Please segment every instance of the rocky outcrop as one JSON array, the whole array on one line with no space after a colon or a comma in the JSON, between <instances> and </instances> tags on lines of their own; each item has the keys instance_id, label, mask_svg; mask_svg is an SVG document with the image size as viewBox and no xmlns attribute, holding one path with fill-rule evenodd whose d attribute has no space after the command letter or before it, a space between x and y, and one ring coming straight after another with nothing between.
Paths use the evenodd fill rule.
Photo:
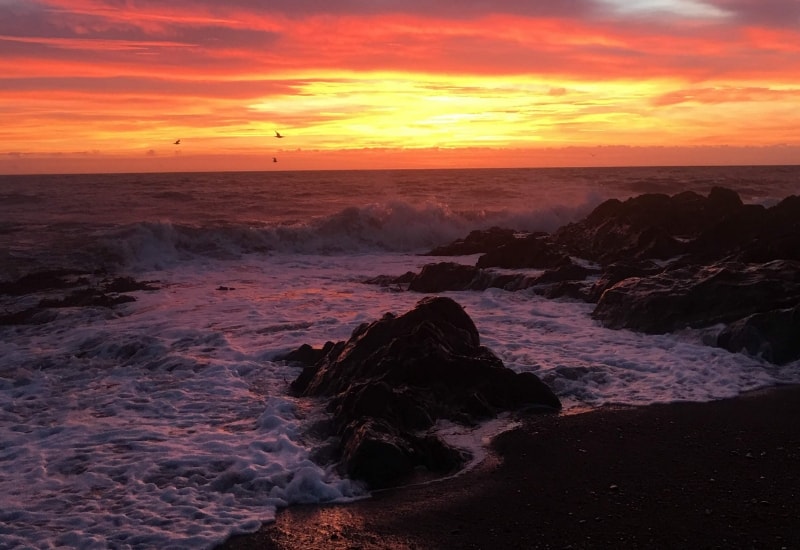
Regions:
<instances>
[{"instance_id":1,"label":"rocky outcrop","mask_svg":"<svg viewBox=\"0 0 800 550\"><path fill-rule=\"evenodd\" d=\"M299 396L330 396L334 431L341 437L340 458L343 471L349 476L362 479L372 487L383 487L396 482L420 466L435 472L451 471L461 466L465 457L433 436L419 434L440 419L469 424L491 417L501 411L525 408L555 410L560 408L559 399L532 373L517 373L505 367L500 359L480 343L476 327L460 305L448 298L430 297L420 301L414 309L400 316L388 314L379 320L356 329L349 340L333 345L319 361L305 369L292 384L292 390Z\"/></svg>"},{"instance_id":2,"label":"rocky outcrop","mask_svg":"<svg viewBox=\"0 0 800 550\"><path fill-rule=\"evenodd\" d=\"M722 263L709 266L688 266L664 271L645 278L633 277L623 280L605 291L591 315L610 328L625 328L648 333L665 333L688 327L694 328L732 322L755 313L792 306L800 302L800 263L789 261L776 261L763 264Z\"/></svg>"},{"instance_id":3,"label":"rocky outcrop","mask_svg":"<svg viewBox=\"0 0 800 550\"><path fill-rule=\"evenodd\" d=\"M738 211L743 206L736 192L720 188L713 188L707 198L690 191L671 196L660 194L645 194L622 201L611 199L600 205L584 219L559 229L554 235L554 241L567 249L574 255L604 264L633 259L667 259L686 253L688 249L687 242Z\"/></svg>"},{"instance_id":4,"label":"rocky outcrop","mask_svg":"<svg viewBox=\"0 0 800 550\"><path fill-rule=\"evenodd\" d=\"M438 256L450 256L471 255L490 251L514 241L516 237L516 232L511 229L505 229L497 227L493 227L486 230L477 230L470 232L466 238L457 240L449 244L437 247L426 253L425 255Z\"/></svg>"},{"instance_id":5,"label":"rocky outcrop","mask_svg":"<svg viewBox=\"0 0 800 550\"><path fill-rule=\"evenodd\" d=\"M477 268L487 268L491 267L513 269L525 269L529 268L540 269L556 268L570 261L568 256L546 236L542 236L537 233L523 238L519 238L497 247L487 252L478 259Z\"/></svg>"},{"instance_id":6,"label":"rocky outcrop","mask_svg":"<svg viewBox=\"0 0 800 550\"><path fill-rule=\"evenodd\" d=\"M783 339L782 331L771 326L788 314L774 312L797 306L800 289L800 197L791 196L770 207L744 204L732 190L716 187L706 197L689 191L674 195L646 194L624 200L606 200L580 221L566 225L551 235L539 233L522 236L517 232L495 228L486 232L473 232L468 238L440 248L449 253L484 252L474 266L451 263L430 264L411 277L407 289L419 292L467 291L499 288L511 291L527 289L549 298L565 297L597 303L592 315L606 326L662 334L687 327L706 327L719 323L733 323L729 331L720 335L720 346L759 354L767 360L780 361L792 356L793 348L775 342ZM399 277L393 284L400 288Z\"/></svg>"},{"instance_id":7,"label":"rocky outcrop","mask_svg":"<svg viewBox=\"0 0 800 550\"><path fill-rule=\"evenodd\" d=\"M767 361L777 364L783 364L800 359L800 304L792 308L775 310L754 314L731 324L718 335L717 345L730 351L737 352L743 351L754 356L760 356Z\"/></svg>"},{"instance_id":8,"label":"rocky outcrop","mask_svg":"<svg viewBox=\"0 0 800 550\"><path fill-rule=\"evenodd\" d=\"M141 290L153 291L158 289L150 282L138 281L130 277L121 277L109 278L102 273L95 273L70 270L49 270L29 274L12 281L0 282L0 295L19 296L41 296L36 306L16 311L7 311L0 315L0 325L44 324L54 320L59 316L52 309L72 307L98 307L111 308L124 303L133 302L137 299L127 293Z\"/></svg>"}]
</instances>

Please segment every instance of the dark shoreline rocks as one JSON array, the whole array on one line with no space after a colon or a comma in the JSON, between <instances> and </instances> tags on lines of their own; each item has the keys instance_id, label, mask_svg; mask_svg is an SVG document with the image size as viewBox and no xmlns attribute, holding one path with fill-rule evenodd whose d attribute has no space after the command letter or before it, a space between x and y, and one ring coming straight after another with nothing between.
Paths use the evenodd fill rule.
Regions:
<instances>
[{"instance_id":1,"label":"dark shoreline rocks","mask_svg":"<svg viewBox=\"0 0 800 550\"><path fill-rule=\"evenodd\" d=\"M159 289L150 281L139 281L127 276L110 277L104 272L95 272L59 269L36 272L23 276L16 280L0 282L0 296L9 296L13 298L38 298L36 305L0 314L0 326L38 324L44 324L54 320L59 316L52 310L61 308L76 307L93 307L112 308L118 305L136 301L129 293L137 291L155 291Z\"/></svg>"},{"instance_id":2,"label":"dark shoreline rocks","mask_svg":"<svg viewBox=\"0 0 800 550\"><path fill-rule=\"evenodd\" d=\"M371 282L426 293L497 288L513 291L528 289L547 298L565 297L597 304L591 316L610 328L622 328L649 333L665 333L687 328L707 328L723 322L731 326L720 333L716 344L733 352L744 351L772 362L786 363L800 358L800 332L793 316L780 312L800 307L800 197L790 196L771 207L744 204L736 192L715 186L706 197L690 191L674 195L646 194L624 200L611 199L602 203L583 219L560 228L551 234L541 233L526 235L511 229L492 228L485 231L473 231L467 238L431 250L428 255L482 254L474 266L452 261L427 264L418 274L404 274L402 282L384 276ZM544 270L536 273L508 270Z\"/></svg>"},{"instance_id":3,"label":"dark shoreline rocks","mask_svg":"<svg viewBox=\"0 0 800 550\"><path fill-rule=\"evenodd\" d=\"M306 368L290 386L295 395L307 397L329 397L333 432L340 440L337 456L344 474L365 481L372 489L396 484L421 466L434 473L452 472L462 467L467 457L426 431L442 419L472 426L501 412L521 409L551 411L560 409L560 402L550 389L532 373L517 373L505 367L500 359L480 342L477 329L462 307L448 297L423 298L412 310L398 316L387 314L378 321L358 327L348 341L327 345L321 356L305 347L283 359L320 358Z\"/></svg>"}]
</instances>

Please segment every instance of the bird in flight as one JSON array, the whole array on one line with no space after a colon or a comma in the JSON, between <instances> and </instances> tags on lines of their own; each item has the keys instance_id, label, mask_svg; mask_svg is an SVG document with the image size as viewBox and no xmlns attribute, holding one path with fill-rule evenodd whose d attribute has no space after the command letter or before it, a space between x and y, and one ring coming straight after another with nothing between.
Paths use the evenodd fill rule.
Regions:
<instances>
[{"instance_id":1,"label":"bird in flight","mask_svg":"<svg viewBox=\"0 0 800 550\"><path fill-rule=\"evenodd\" d=\"M278 161L276 157L273 157L272 160L273 163L277 163Z\"/></svg>"},{"instance_id":2,"label":"bird in flight","mask_svg":"<svg viewBox=\"0 0 800 550\"><path fill-rule=\"evenodd\" d=\"M284 136L279 133L281 132L275 131L275 137L278 138L283 138Z\"/></svg>"},{"instance_id":3,"label":"bird in flight","mask_svg":"<svg viewBox=\"0 0 800 550\"><path fill-rule=\"evenodd\" d=\"M174 145L179 145L181 141L182 140L178 139L174 142Z\"/></svg>"}]
</instances>

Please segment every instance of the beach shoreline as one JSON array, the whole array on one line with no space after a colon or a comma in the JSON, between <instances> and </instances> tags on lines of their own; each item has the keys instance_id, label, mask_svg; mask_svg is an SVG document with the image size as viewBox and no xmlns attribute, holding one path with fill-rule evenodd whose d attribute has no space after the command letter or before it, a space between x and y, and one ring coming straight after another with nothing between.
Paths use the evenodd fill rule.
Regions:
<instances>
[{"instance_id":1,"label":"beach shoreline","mask_svg":"<svg viewBox=\"0 0 800 550\"><path fill-rule=\"evenodd\" d=\"M734 398L704 403L684 402L633 407L609 407L573 415L535 415L524 417L520 426L497 436L491 444L489 458L469 472L442 481L377 492L371 498L347 504L291 507L280 511L275 522L250 535L232 537L217 550L294 549L594 548L797 548L800 544L800 469L800 385L790 385L749 392Z\"/></svg>"}]
</instances>

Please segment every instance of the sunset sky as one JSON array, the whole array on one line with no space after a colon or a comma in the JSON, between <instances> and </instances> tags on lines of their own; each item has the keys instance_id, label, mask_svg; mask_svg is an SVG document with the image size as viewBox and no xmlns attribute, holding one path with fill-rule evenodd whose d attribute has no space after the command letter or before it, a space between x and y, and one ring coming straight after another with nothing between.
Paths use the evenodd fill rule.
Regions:
<instances>
[{"instance_id":1,"label":"sunset sky","mask_svg":"<svg viewBox=\"0 0 800 550\"><path fill-rule=\"evenodd\" d=\"M800 0L405 0L0 0L0 173L389 168L661 164L797 164L800 159Z\"/></svg>"}]
</instances>

